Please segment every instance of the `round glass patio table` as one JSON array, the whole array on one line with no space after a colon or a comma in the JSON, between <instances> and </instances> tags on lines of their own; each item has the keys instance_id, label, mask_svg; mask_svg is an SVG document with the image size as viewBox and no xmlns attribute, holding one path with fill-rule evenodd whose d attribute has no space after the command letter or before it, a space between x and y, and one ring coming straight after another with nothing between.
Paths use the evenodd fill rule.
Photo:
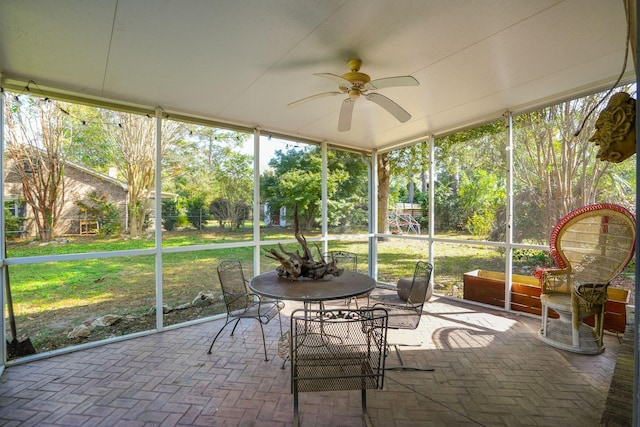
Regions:
<instances>
[{"instance_id":1,"label":"round glass patio table","mask_svg":"<svg viewBox=\"0 0 640 427\"><path fill-rule=\"evenodd\" d=\"M368 275L351 271L345 271L339 276L326 276L322 279L312 280L304 278L300 280L291 280L278 276L277 271L273 270L259 275L250 280L249 286L252 291L262 296L275 299L311 302L319 302L353 297L373 290L375 286L375 280Z\"/></svg>"}]
</instances>

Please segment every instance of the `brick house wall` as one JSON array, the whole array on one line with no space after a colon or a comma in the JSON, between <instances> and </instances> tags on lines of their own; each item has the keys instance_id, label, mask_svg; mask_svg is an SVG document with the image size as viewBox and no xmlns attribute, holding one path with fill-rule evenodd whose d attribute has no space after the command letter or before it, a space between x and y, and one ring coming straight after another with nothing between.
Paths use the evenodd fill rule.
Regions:
<instances>
[{"instance_id":1,"label":"brick house wall","mask_svg":"<svg viewBox=\"0 0 640 427\"><path fill-rule=\"evenodd\" d=\"M79 201L86 201L88 194L95 191L99 194L106 194L108 201L117 205L120 212L121 231L126 229L126 214L127 191L126 184L108 175L102 174L72 163L66 163L64 169L65 198L61 216L53 232L54 236L69 234L81 234L81 221L88 225L94 224L95 219L86 217L75 203ZM23 198L22 186L19 175L9 159L7 163L4 191L5 200L17 200ZM27 205L26 214L27 218L24 225L27 236L36 237L37 231L32 210ZM88 228L90 232L94 228Z\"/></svg>"}]
</instances>

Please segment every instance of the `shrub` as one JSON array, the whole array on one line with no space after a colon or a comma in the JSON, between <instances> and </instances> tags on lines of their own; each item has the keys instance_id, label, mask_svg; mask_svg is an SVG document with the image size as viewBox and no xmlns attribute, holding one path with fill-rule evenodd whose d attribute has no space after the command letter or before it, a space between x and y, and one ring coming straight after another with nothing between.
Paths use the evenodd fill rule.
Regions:
<instances>
[{"instance_id":1,"label":"shrub","mask_svg":"<svg viewBox=\"0 0 640 427\"><path fill-rule=\"evenodd\" d=\"M16 238L20 236L21 224L23 219L19 217L14 216L13 212L5 206L4 210L5 212L5 233L8 238Z\"/></svg>"},{"instance_id":2,"label":"shrub","mask_svg":"<svg viewBox=\"0 0 640 427\"><path fill-rule=\"evenodd\" d=\"M209 218L209 214L205 206L204 196L196 196L192 198L187 200L187 216L189 223L195 227L196 229L201 230L204 225Z\"/></svg>"},{"instance_id":3,"label":"shrub","mask_svg":"<svg viewBox=\"0 0 640 427\"><path fill-rule=\"evenodd\" d=\"M121 226L120 221L120 213L118 207L113 203L108 201L106 194L100 194L93 191L87 194L86 200L77 201L76 205L80 208L81 212L89 218L97 221L99 228L98 235L102 237L107 236L112 236L117 235L120 231Z\"/></svg>"},{"instance_id":4,"label":"shrub","mask_svg":"<svg viewBox=\"0 0 640 427\"><path fill-rule=\"evenodd\" d=\"M177 203L174 199L162 200L162 217L161 221L163 226L166 231L170 231L175 230L178 224L178 214Z\"/></svg>"}]
</instances>

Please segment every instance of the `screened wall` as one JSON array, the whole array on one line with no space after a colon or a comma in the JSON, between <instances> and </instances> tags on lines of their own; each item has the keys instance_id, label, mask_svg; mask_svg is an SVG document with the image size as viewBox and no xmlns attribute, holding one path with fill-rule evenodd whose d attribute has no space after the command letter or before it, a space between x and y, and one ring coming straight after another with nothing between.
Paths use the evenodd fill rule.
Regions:
<instances>
[{"instance_id":1,"label":"screened wall","mask_svg":"<svg viewBox=\"0 0 640 427\"><path fill-rule=\"evenodd\" d=\"M594 158L597 148L589 141L596 115L591 115L579 137L571 137L602 93L522 114L508 114L482 126L420 140L397 149L374 153L348 151L325 142L301 140L257 129L246 129L157 112L143 113L68 102L34 94L4 93L3 188L7 261L18 333L33 340L39 355L211 318L224 312L215 267L222 259L240 259L247 277L275 268L279 264L266 256L268 249L298 249L293 233L293 212L297 206L299 226L318 255L334 249L357 253L359 270L394 284L399 278L411 275L416 260L433 262L435 293L441 296L464 298L464 274L478 270L501 272L508 278L513 274L531 276L537 267L548 266L548 234L559 218L574 208L593 202L616 202L633 210L635 203L635 163L606 164ZM504 307L509 309L507 284Z\"/></svg>"}]
</instances>

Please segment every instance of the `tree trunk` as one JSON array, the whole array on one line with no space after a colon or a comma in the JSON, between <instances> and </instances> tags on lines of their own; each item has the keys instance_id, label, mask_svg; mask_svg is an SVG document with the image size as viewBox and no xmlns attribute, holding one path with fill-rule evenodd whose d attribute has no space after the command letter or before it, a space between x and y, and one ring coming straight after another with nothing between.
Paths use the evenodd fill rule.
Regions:
<instances>
[{"instance_id":1,"label":"tree trunk","mask_svg":"<svg viewBox=\"0 0 640 427\"><path fill-rule=\"evenodd\" d=\"M389 234L388 204L389 202L390 180L390 165L388 153L377 156L378 186L378 195L377 199L378 203L378 228L377 232L383 234ZM388 239L380 237L380 241L384 241Z\"/></svg>"},{"instance_id":2,"label":"tree trunk","mask_svg":"<svg viewBox=\"0 0 640 427\"><path fill-rule=\"evenodd\" d=\"M408 185L408 203L412 204L414 203L415 193L415 186L413 181L410 181Z\"/></svg>"}]
</instances>

